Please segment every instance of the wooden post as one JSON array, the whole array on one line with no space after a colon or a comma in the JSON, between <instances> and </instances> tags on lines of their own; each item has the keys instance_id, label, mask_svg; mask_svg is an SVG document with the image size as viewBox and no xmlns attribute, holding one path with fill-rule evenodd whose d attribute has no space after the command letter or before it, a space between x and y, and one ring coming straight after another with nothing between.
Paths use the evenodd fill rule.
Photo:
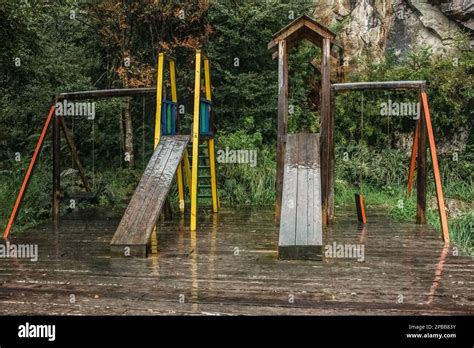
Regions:
<instances>
[{"instance_id":1,"label":"wooden post","mask_svg":"<svg viewBox=\"0 0 474 348\"><path fill-rule=\"evenodd\" d=\"M52 132L52 141L53 145L52 149L53 161L53 166L52 179L53 183L52 198L52 217L53 221L58 221L60 212L60 137L59 120L59 116L55 114L53 117Z\"/></svg>"},{"instance_id":2,"label":"wooden post","mask_svg":"<svg viewBox=\"0 0 474 348\"><path fill-rule=\"evenodd\" d=\"M323 37L322 53L321 76L321 105L320 109L321 119L321 145L320 149L321 165L321 182L322 204L322 220L323 226L327 225L330 220L331 203L330 201L332 196L331 189L332 185L333 171L331 168L331 157L334 153L331 133L334 133L331 129L333 124L331 115L330 76L330 67L329 63L330 59L330 40Z\"/></svg>"},{"instance_id":3,"label":"wooden post","mask_svg":"<svg viewBox=\"0 0 474 348\"><path fill-rule=\"evenodd\" d=\"M275 218L278 223L280 219L282 200L283 179L284 169L284 162L286 143L287 126L288 116L288 72L287 57L286 40L279 41L278 52L278 106L277 149L277 160L276 183L276 205Z\"/></svg>"},{"instance_id":4,"label":"wooden post","mask_svg":"<svg viewBox=\"0 0 474 348\"><path fill-rule=\"evenodd\" d=\"M426 224L426 121L424 115L423 109L421 108L420 113L418 135L418 141L417 174L417 204L416 219L416 223L421 224ZM419 106L421 107L421 101Z\"/></svg>"},{"instance_id":5,"label":"wooden post","mask_svg":"<svg viewBox=\"0 0 474 348\"><path fill-rule=\"evenodd\" d=\"M334 202L335 170L335 166L334 149L335 145L334 136L334 107L335 99L334 101L335 93L329 87L330 101L328 113L329 117L328 146L328 210L328 223L334 224L334 219L335 211Z\"/></svg>"}]
</instances>

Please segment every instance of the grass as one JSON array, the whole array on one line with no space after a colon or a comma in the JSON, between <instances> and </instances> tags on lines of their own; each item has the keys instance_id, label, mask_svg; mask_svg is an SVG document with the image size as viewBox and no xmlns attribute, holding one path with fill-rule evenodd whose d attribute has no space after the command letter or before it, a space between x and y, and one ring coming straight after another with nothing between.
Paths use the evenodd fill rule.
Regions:
<instances>
[{"instance_id":1,"label":"grass","mask_svg":"<svg viewBox=\"0 0 474 348\"><path fill-rule=\"evenodd\" d=\"M396 221L413 222L416 215L416 195L407 196L405 186L387 186L381 190L367 185L363 185L358 189L350 185L345 181L340 179L336 180L335 195L335 205L341 205L354 204L354 193L359 191L363 194L365 206L370 209L383 209L388 211L389 216ZM471 205L466 205L465 210L460 212L458 217L452 218L448 218L449 230L451 241L462 250L470 255L474 255L474 207ZM438 211L436 207L432 206L427 206L427 223L431 225L441 233ZM445 197L458 196L462 192L462 197L470 196L471 193L467 188L466 191L459 191L458 184L453 187L445 187ZM428 186L428 197L435 197L434 188Z\"/></svg>"}]
</instances>

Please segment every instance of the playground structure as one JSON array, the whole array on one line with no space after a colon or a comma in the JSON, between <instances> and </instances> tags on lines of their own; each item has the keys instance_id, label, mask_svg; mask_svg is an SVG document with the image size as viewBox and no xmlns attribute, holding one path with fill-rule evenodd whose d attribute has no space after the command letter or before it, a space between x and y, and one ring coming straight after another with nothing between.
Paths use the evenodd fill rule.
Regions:
<instances>
[{"instance_id":1,"label":"playground structure","mask_svg":"<svg viewBox=\"0 0 474 348\"><path fill-rule=\"evenodd\" d=\"M336 93L358 90L399 90L414 89L419 91L420 95L421 114L417 122L409 171L408 192L411 192L416 161L417 165L417 204L416 223L426 225L426 136L428 136L434 175L443 240L449 243L449 234L436 150L427 97L425 81L399 81L344 83L330 83L331 56L338 62L337 70L341 68L343 59L341 47L336 43L336 35L328 29L306 15L302 15L291 23L273 35L273 39L269 42L268 47L274 59L278 58L278 121L277 144L276 217L280 221L279 258L290 259L300 258L307 259L319 259L322 245L322 226L327 226L334 223L334 182L335 172L334 149L334 106ZM321 49L321 85L319 158L299 157L295 163L295 136L288 135L288 51L304 39L309 41ZM320 181L316 180L313 186L309 184L309 175L300 173L302 169L315 167L315 163L320 163L320 168L315 168L316 173L320 169ZM311 144L313 138L297 134L299 152L304 146L316 151ZM366 221L361 198L359 204L360 220ZM321 191L321 199L308 203L307 199ZM314 192L308 193L308 187L314 187ZM311 218L321 214L321 220ZM310 239L308 231L312 231ZM302 252L303 249L311 252Z\"/></svg>"},{"instance_id":2,"label":"playground structure","mask_svg":"<svg viewBox=\"0 0 474 348\"><path fill-rule=\"evenodd\" d=\"M199 184L203 178L198 176L201 165L199 160L207 156L199 153L200 142L204 143L208 151L209 173L213 213L217 213L219 208L219 201L217 195L217 187L214 144L214 128L211 109L210 63L208 58L197 50L196 57L194 107L194 112L192 142L192 161L191 164L186 150L191 137L187 135L178 135L179 127L179 120L177 110L177 96L175 63L173 58L166 58L164 54L159 55L158 64L157 87L157 100L154 143L155 151L139 183L111 242L111 252L117 255L147 257L150 237L156 222L161 212L175 173L177 178L180 212L184 213L185 204L184 193L183 168L184 167L191 198L191 209L190 228L192 232L197 228L197 204ZM164 79L164 70L165 60L169 61L171 94L171 100L167 100ZM200 98L201 88L201 68L204 64L205 98Z\"/></svg>"},{"instance_id":3,"label":"playground structure","mask_svg":"<svg viewBox=\"0 0 474 348\"><path fill-rule=\"evenodd\" d=\"M60 186L60 136L64 136L84 185L85 194L92 192L63 116L55 115L54 103L50 109L17 198L4 237L17 245L35 245L39 251L37 259L0 257L0 308L5 315L238 315L472 315L474 308L472 288L474 259L449 247L440 179L424 81L369 82L347 83L331 80L329 66L333 56L340 67L341 51L331 33L303 16L276 35L272 44L273 55L279 61L278 155L277 216L272 209L241 207L220 209L216 186L207 199L215 197L213 209L220 214L195 214L197 231L191 231L183 214L175 214L171 220L155 222L161 211L166 211L166 199L175 174L178 191L180 212L184 210L182 189L194 187L194 208L198 207L201 186L211 179L210 166L196 160L209 161L214 145L214 128L211 107L209 62L202 53L196 56L193 134L181 134L176 89L174 62L170 56L158 55L157 87L60 93L54 100L79 100L158 95L155 119L154 151L126 210L142 217L124 214L119 208L99 207L80 209L59 218ZM416 171L417 224L393 221L381 211L369 211L367 224L358 222L352 207L340 207L334 220L334 106L336 94L365 89L415 90L419 92L423 114L416 122L406 193L411 194ZM288 86L287 56L289 48L308 36L313 43L320 43L323 54L322 74L321 134L287 134ZM53 222L45 222L28 229L26 233L9 233L19 210L48 129L52 126L53 140ZM438 232L425 222L427 165L426 150L429 142L440 210L444 245ZM361 246L362 259L324 256L324 262L307 262L321 259L322 246ZM110 254L127 255L150 257L134 261ZM150 229L153 248L149 251L145 244ZM169 67L170 84L165 83L163 71ZM202 87L200 76L204 69L204 83ZM275 226L275 217L280 220L280 226ZM70 294L75 294L74 301L70 301Z\"/></svg>"},{"instance_id":4,"label":"playground structure","mask_svg":"<svg viewBox=\"0 0 474 348\"><path fill-rule=\"evenodd\" d=\"M177 178L180 212L184 212L185 205L184 196L184 174L190 192L191 210L190 227L192 231L196 230L198 197L212 198L212 209L216 214L219 209L219 200L217 195L214 134L215 129L211 108L210 60L198 49L196 53L193 135L179 135L179 119L177 111L177 94L175 60L160 53L158 57L157 86L149 88L137 88L102 90L62 93L56 96L47 117L4 233L5 240L8 236L19 211L45 138L48 129L52 124L52 156L53 160L52 181L52 221L59 221L61 196L60 185L60 128L62 130L87 193L91 192L90 187L73 141L62 115L55 114L55 105L62 100L74 101L81 100L138 96L156 93L156 108L154 142L155 151L136 190L111 242L112 253L130 256L146 256L151 232L166 202L172 180L176 173ZM171 100L167 99L164 78L165 61L169 63L169 71L171 91ZM204 69L204 79L205 97L201 99L201 73ZM200 196L198 190L203 187L210 189L211 194ZM192 157L188 156L187 145L192 138ZM209 171L208 175L199 175L199 169L204 170L206 167ZM210 184L199 184L206 179L210 179ZM199 150L207 146L207 154ZM203 159L208 161L207 166L202 164Z\"/></svg>"},{"instance_id":5,"label":"playground structure","mask_svg":"<svg viewBox=\"0 0 474 348\"><path fill-rule=\"evenodd\" d=\"M443 240L448 244L449 236L435 143L424 81L400 81L345 83L332 83L330 77L332 56L337 61L338 69L342 66L342 49L337 43L335 34L308 16L303 15L275 34L267 48L273 52L273 58L278 58L278 109L276 198L276 218L280 222L279 255L280 259L321 259L324 228L334 223L334 106L336 93L358 90L397 90L414 89L419 91L422 108L421 117L417 120L408 180L408 192L411 192L416 163L417 179L417 206L416 223L426 225L426 154L428 138L433 168ZM62 93L55 97L55 101L123 97L157 93L154 142L154 152L112 239L111 246L112 253L127 256L147 256L150 237L164 206L175 174L177 178L180 211L184 213L184 182L190 189L190 230L195 231L197 227L197 208L200 188L210 189L211 193L202 197L212 198L212 211L217 214L220 205L217 190L215 157L214 122L211 110L212 103L211 90L210 61L199 49L196 53L192 136L179 134L179 119L177 111L177 96L175 63L173 58L160 54L158 58L157 88L118 89ZM321 134L288 134L288 51L304 38L321 48ZM6 240L18 213L48 128L52 123L53 151L53 181L52 212L53 220L58 222L61 195L60 188L60 129L62 129L87 192L91 191L71 137L62 116L55 114L54 104L49 112L4 234ZM166 93L164 79L165 62L169 63L171 100ZM199 158L205 158L208 162L209 175L198 175L204 167ZM192 139L192 157L188 153L187 146ZM207 154L199 153L202 148L207 148ZM201 98L202 86L205 90L205 97ZM200 84L204 69L204 85ZM210 179L210 184L201 183L206 179Z\"/></svg>"}]
</instances>

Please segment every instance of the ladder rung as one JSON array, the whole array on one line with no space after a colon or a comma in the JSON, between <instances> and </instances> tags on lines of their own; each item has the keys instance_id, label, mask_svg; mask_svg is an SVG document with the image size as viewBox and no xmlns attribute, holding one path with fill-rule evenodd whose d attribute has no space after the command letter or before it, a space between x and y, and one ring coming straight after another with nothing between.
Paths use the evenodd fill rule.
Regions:
<instances>
[{"instance_id":1,"label":"ladder rung","mask_svg":"<svg viewBox=\"0 0 474 348\"><path fill-rule=\"evenodd\" d=\"M211 188L211 185L209 184L198 184L198 188Z\"/></svg>"},{"instance_id":2,"label":"ladder rung","mask_svg":"<svg viewBox=\"0 0 474 348\"><path fill-rule=\"evenodd\" d=\"M210 170L210 166L208 165L200 165L199 164L198 169L206 169ZM192 167L193 167L191 164L190 168L192 171Z\"/></svg>"}]
</instances>

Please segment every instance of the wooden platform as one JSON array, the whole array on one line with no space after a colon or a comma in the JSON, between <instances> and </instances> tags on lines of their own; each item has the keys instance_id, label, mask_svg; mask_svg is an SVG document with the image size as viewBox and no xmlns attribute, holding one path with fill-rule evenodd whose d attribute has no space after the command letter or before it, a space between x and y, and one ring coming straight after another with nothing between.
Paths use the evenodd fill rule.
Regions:
<instances>
[{"instance_id":1,"label":"wooden platform","mask_svg":"<svg viewBox=\"0 0 474 348\"><path fill-rule=\"evenodd\" d=\"M187 145L190 139L190 135L176 135L174 136L163 136L150 160L140 181L124 214L115 234L112 239L111 244L111 252L116 255L146 257L150 236L169 192L172 181Z\"/></svg>"},{"instance_id":2,"label":"wooden platform","mask_svg":"<svg viewBox=\"0 0 474 348\"><path fill-rule=\"evenodd\" d=\"M0 314L60 314L71 315L88 314L145 315L161 314L172 315L231 315L235 314L258 315L327 315L380 314L384 315L425 314L474 314L474 262L472 257L454 256L452 248L444 248L439 233L426 226L394 223L383 216L368 215L369 222L363 230L359 229L355 209L345 213L337 210L336 223L326 243L361 244L365 246L364 262L348 258L325 258L321 261L278 260L278 230L275 226L273 211L223 210L214 220L212 214L200 214L197 233L189 233L189 219L160 223L158 227L157 253L146 259L138 258L127 259L111 257L109 244L123 212L106 209L96 212L73 214L65 217L56 231L50 223L38 226L19 235L13 231L10 243L37 243L40 257L37 262L21 259L0 259Z\"/></svg>"},{"instance_id":3,"label":"wooden platform","mask_svg":"<svg viewBox=\"0 0 474 348\"><path fill-rule=\"evenodd\" d=\"M287 135L283 185L282 206L280 222L279 243L279 258L284 259L298 259L321 260L322 242L321 182L321 176L319 154L319 134L300 133Z\"/></svg>"}]
</instances>

